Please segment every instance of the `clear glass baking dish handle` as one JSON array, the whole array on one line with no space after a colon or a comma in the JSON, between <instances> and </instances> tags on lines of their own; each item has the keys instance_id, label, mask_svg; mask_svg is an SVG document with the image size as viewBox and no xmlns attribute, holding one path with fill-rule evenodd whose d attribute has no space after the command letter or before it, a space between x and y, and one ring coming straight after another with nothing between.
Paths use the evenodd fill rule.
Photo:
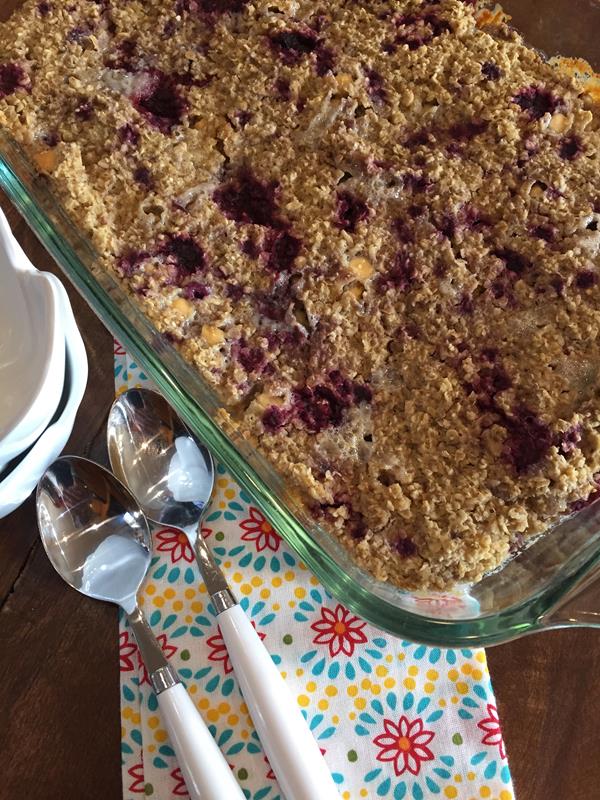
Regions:
<instances>
[{"instance_id":1,"label":"clear glass baking dish handle","mask_svg":"<svg viewBox=\"0 0 600 800\"><path fill-rule=\"evenodd\" d=\"M600 628L600 563L597 563L593 569L582 579L577 582L558 600L556 604L543 614L538 621L538 630L571 627L579 627Z\"/></svg>"}]
</instances>

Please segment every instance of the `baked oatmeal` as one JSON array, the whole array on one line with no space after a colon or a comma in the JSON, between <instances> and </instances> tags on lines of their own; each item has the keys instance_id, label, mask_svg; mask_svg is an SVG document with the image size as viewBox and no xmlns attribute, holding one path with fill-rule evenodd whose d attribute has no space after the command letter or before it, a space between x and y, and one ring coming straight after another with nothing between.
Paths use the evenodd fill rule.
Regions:
<instances>
[{"instance_id":1,"label":"baked oatmeal","mask_svg":"<svg viewBox=\"0 0 600 800\"><path fill-rule=\"evenodd\" d=\"M439 588L479 578L530 537L597 492L600 469L599 112L579 85L552 67L502 23L478 29L475 7L459 0L332 0L322 5L314 0L45 0L27 3L0 31L0 121L25 148L77 224L89 234L104 263L150 319L220 395L224 416L293 483L317 521L341 540L358 563L377 577L405 588Z\"/></svg>"}]
</instances>

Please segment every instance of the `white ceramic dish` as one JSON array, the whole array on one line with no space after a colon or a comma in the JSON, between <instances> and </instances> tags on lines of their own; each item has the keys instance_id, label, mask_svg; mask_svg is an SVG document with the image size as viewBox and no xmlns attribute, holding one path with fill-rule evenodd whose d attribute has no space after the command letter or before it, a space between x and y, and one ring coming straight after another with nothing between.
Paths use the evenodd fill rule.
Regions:
<instances>
[{"instance_id":1,"label":"white ceramic dish","mask_svg":"<svg viewBox=\"0 0 600 800\"><path fill-rule=\"evenodd\" d=\"M64 382L65 356L63 322L61 318L62 285L55 276L35 269L13 236L5 216L0 209L0 467L30 446L41 434L53 416L60 399Z\"/></svg>"},{"instance_id":2,"label":"white ceramic dish","mask_svg":"<svg viewBox=\"0 0 600 800\"><path fill-rule=\"evenodd\" d=\"M65 366L63 370L62 393L58 407L48 426L28 450L19 457L0 474L0 518L5 517L23 503L35 487L40 477L52 461L61 453L71 433L77 412L87 384L88 366L85 348L74 318L66 292L59 283L60 312L64 331L63 350L66 354Z\"/></svg>"}]
</instances>

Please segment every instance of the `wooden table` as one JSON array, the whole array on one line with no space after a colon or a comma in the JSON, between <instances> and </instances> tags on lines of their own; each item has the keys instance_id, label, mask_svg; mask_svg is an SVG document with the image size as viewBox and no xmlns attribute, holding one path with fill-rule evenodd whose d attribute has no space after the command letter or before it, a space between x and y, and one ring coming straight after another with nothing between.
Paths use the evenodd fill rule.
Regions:
<instances>
[{"instance_id":1,"label":"wooden table","mask_svg":"<svg viewBox=\"0 0 600 800\"><path fill-rule=\"evenodd\" d=\"M108 605L85 600L62 584L50 565L38 539L32 498L0 524L0 800L117 800L121 797L119 699L116 609ZM556 632L530 638L487 651L516 788L518 800L593 800L600 797L600 691L595 673L600 673L600 633L585 630ZM90 367L88 386L67 451L104 460L104 421L113 393L113 351L111 337L75 292L69 293L86 344ZM56 271L54 265L22 221L5 203L13 228L36 266Z\"/></svg>"}]
</instances>

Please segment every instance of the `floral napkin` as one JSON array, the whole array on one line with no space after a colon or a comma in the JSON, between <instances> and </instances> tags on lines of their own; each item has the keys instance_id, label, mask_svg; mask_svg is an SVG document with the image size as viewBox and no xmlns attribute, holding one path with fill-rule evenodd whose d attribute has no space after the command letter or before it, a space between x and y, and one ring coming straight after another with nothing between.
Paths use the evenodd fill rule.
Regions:
<instances>
[{"instance_id":1,"label":"floral napkin","mask_svg":"<svg viewBox=\"0 0 600 800\"><path fill-rule=\"evenodd\" d=\"M385 798L419 800L429 798L513 800L513 791L484 650L443 650L396 639L360 619L333 598L287 546L247 495L219 464L214 498L205 518L203 531L242 605L282 673L305 716L331 770L342 800ZM175 665L249 800L284 800L260 744L237 685L212 608L186 538L174 529L154 529L154 556L140 600L166 657ZM122 791L126 800L142 797L165 800L189 796L159 714L157 702L131 633L123 618L120 625ZM148 383L145 375L117 343L114 348L116 389Z\"/></svg>"}]
</instances>

